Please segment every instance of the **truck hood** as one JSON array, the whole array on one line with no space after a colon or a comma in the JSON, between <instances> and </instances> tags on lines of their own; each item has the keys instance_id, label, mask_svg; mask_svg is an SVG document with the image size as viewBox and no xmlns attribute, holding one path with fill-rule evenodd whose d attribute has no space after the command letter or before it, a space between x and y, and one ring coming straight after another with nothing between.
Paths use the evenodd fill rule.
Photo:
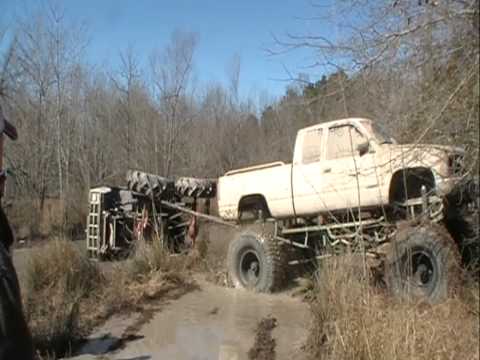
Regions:
<instances>
[{"instance_id":1,"label":"truck hood","mask_svg":"<svg viewBox=\"0 0 480 360\"><path fill-rule=\"evenodd\" d=\"M393 152L408 152L415 151L430 152L430 151L434 152L441 151L449 153L455 153L464 154L465 150L459 147L445 145L431 144L385 144L381 146L387 146Z\"/></svg>"},{"instance_id":2,"label":"truck hood","mask_svg":"<svg viewBox=\"0 0 480 360\"><path fill-rule=\"evenodd\" d=\"M457 158L462 159L464 154L464 150L458 147L442 145L430 144L382 144L378 156L379 164L388 166L392 171L405 167L425 167L430 168L446 176L450 162Z\"/></svg>"}]
</instances>

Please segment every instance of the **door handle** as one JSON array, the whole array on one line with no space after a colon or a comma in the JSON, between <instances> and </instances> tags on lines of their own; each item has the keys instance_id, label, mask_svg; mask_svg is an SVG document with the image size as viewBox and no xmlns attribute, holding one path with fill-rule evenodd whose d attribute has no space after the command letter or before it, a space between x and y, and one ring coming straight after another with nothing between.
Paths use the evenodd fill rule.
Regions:
<instances>
[{"instance_id":1,"label":"door handle","mask_svg":"<svg viewBox=\"0 0 480 360\"><path fill-rule=\"evenodd\" d=\"M325 173L330 173L331 172L331 168L324 168L323 171Z\"/></svg>"}]
</instances>

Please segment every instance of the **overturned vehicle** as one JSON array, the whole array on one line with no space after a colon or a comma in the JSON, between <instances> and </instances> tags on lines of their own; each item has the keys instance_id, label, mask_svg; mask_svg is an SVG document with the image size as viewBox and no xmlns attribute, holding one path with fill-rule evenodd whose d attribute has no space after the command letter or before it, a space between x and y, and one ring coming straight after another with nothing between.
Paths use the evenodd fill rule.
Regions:
<instances>
[{"instance_id":1,"label":"overturned vehicle","mask_svg":"<svg viewBox=\"0 0 480 360\"><path fill-rule=\"evenodd\" d=\"M123 187L112 187L102 186L91 189L89 195L89 209L86 232L87 238L87 250L91 258L105 259L129 253L136 241L154 237L163 243L166 248L173 252L180 252L193 246L198 230L195 214L200 215L196 211L200 198L208 214L210 199L215 195L216 185L214 181L206 179L180 178L175 181L159 176L137 171L128 171L127 176L127 185Z\"/></svg>"}]
</instances>

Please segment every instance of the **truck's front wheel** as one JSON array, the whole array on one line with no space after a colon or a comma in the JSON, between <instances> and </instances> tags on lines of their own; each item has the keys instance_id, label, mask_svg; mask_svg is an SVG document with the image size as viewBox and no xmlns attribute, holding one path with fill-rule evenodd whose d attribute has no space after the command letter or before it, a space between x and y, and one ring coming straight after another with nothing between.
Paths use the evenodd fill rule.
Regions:
<instances>
[{"instance_id":1,"label":"truck's front wheel","mask_svg":"<svg viewBox=\"0 0 480 360\"><path fill-rule=\"evenodd\" d=\"M436 224L426 224L418 226L409 226L399 231L387 257L385 279L393 294L404 298L425 299L433 303L444 300L454 288L460 277L459 260L459 253L453 240L445 229Z\"/></svg>"},{"instance_id":2,"label":"truck's front wheel","mask_svg":"<svg viewBox=\"0 0 480 360\"><path fill-rule=\"evenodd\" d=\"M229 247L227 261L229 279L235 287L240 288L252 289L258 292L271 292L280 288L283 284L285 272L281 246L273 237L260 235L251 233L244 233L231 243Z\"/></svg>"}]
</instances>

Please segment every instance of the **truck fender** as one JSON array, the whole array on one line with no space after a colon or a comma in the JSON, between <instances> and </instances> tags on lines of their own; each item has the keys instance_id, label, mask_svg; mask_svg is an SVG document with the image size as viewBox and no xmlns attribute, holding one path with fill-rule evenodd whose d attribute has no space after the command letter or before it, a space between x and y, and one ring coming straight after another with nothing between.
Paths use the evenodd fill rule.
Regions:
<instances>
[{"instance_id":1,"label":"truck fender","mask_svg":"<svg viewBox=\"0 0 480 360\"><path fill-rule=\"evenodd\" d=\"M409 198L421 197L421 187L424 185L428 191L435 188L435 179L431 169L424 167L412 167L410 168L399 169L393 173L388 182L389 186L388 191L389 203L402 202Z\"/></svg>"}]
</instances>

